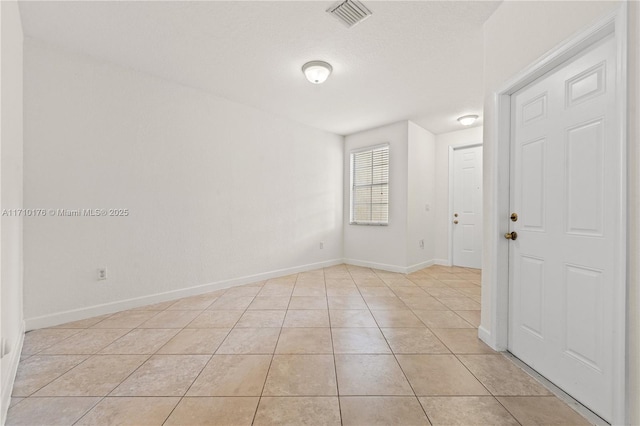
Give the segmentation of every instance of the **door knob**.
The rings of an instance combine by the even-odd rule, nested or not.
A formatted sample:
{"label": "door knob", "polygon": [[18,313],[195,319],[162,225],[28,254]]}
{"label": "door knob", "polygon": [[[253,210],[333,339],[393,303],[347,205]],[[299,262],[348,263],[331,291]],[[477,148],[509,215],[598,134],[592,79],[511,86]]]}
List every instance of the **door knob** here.
{"label": "door knob", "polygon": [[509,240],[516,240],[517,238],[517,234],[514,230],[514,232],[506,233],[504,235],[505,238]]}
{"label": "door knob", "polygon": [[458,220],[454,220],[453,222],[454,224],[458,224],[460,222]]}
{"label": "door knob", "polygon": [[517,213],[512,213],[510,217],[511,221],[516,222],[518,220],[518,216]]}

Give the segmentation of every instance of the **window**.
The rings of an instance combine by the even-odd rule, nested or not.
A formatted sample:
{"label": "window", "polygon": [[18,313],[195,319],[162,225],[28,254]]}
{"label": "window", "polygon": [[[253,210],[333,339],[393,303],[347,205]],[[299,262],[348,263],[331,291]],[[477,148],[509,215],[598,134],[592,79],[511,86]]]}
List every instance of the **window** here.
{"label": "window", "polygon": [[376,225],[388,225],[389,169],[389,144],[379,146],[371,147],[351,153],[351,224]]}

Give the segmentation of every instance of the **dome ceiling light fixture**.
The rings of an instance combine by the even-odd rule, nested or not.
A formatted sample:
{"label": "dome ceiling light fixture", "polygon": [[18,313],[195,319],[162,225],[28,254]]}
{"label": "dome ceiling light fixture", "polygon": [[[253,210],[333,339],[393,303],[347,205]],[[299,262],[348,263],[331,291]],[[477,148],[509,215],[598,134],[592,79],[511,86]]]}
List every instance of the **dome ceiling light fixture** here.
{"label": "dome ceiling light fixture", "polygon": [[302,67],[302,70],[309,82],[316,84],[320,84],[324,82],[329,76],[333,70],[332,66],[328,63],[323,61],[316,60],[305,63]]}
{"label": "dome ceiling light fixture", "polygon": [[479,117],[478,115],[466,115],[458,118],[457,121],[461,123],[461,124],[465,126],[469,126],[473,124]]}

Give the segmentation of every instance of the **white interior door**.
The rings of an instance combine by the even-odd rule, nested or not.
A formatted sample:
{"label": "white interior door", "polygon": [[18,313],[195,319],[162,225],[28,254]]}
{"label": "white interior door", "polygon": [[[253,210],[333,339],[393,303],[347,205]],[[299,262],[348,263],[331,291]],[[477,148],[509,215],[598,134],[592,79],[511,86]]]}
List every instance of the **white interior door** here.
{"label": "white interior door", "polygon": [[509,242],[510,305],[509,348],[511,352],[606,420],[611,420],[613,407],[614,317],[616,286],[620,285],[619,266],[624,253],[619,253],[621,229],[621,143],[616,126],[616,53],[614,36],[609,36],[512,96],[511,191],[511,208],[519,216],[510,228],[517,233],[517,240]]}
{"label": "white interior door", "polygon": [[452,261],[454,266],[458,266],[474,268],[481,268],[482,256],[482,146],[473,147],[456,149],[453,152],[453,215],[452,220],[453,225],[452,238]]}

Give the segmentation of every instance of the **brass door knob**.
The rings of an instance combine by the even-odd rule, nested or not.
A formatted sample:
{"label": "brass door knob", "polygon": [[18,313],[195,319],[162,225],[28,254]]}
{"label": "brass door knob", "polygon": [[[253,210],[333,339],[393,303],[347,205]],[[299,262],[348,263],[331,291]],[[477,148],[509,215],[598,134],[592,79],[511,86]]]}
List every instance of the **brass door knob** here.
{"label": "brass door knob", "polygon": [[516,222],[518,220],[518,216],[517,213],[512,213],[510,217],[511,221]]}
{"label": "brass door knob", "polygon": [[460,222],[458,220],[454,220],[453,222],[454,224],[458,224]]}
{"label": "brass door knob", "polygon": [[505,238],[509,240],[516,240],[517,238],[517,234],[514,230],[514,232],[506,233],[504,235]]}

